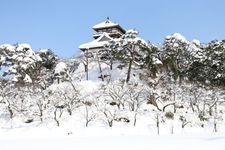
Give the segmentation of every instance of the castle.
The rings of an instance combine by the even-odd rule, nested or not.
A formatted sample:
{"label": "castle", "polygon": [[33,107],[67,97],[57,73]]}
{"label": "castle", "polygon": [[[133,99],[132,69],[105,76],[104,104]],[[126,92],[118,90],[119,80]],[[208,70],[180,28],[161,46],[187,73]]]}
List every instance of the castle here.
{"label": "castle", "polygon": [[107,20],[96,25],[95,25],[92,27],[95,32],[94,32],[93,36],[94,40],[90,42],[86,43],[83,44],[79,46],[79,49],[84,52],[89,50],[93,52],[98,51],[103,49],[105,44],[107,44],[110,40],[114,39],[119,38],[124,34],[125,34],[126,30],[123,28],[118,24],[113,22],[108,18],[107,19]]}

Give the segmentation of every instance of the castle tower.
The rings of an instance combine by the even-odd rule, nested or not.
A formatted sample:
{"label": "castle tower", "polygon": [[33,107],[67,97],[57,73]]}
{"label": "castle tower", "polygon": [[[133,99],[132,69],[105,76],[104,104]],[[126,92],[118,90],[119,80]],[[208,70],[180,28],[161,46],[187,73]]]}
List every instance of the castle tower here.
{"label": "castle tower", "polygon": [[92,27],[94,31],[94,32],[93,36],[94,40],[88,43],[85,43],[79,46],[79,49],[82,51],[88,50],[92,50],[94,51],[103,49],[105,44],[107,44],[110,40],[114,39],[119,38],[124,34],[125,34],[126,30],[122,28],[119,24],[112,22],[108,17],[107,20],[96,25]]}
{"label": "castle tower", "polygon": [[106,33],[112,38],[118,38],[122,36],[126,31],[118,24],[113,22],[108,18],[107,19],[107,20],[94,26],[93,27],[93,31],[94,29],[96,33],[93,34],[93,38],[97,39],[97,38],[101,36],[101,34]]}

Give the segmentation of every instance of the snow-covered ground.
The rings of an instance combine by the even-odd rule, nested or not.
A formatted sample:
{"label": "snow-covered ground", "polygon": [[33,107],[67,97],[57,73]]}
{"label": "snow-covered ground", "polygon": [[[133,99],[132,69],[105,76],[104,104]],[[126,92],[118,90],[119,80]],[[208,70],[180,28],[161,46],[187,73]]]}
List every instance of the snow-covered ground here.
{"label": "snow-covered ground", "polygon": [[0,135],[0,150],[5,150],[63,150],[61,149],[68,150],[121,150],[147,150],[151,149],[162,150],[176,150],[180,149],[185,150],[213,150],[211,149],[219,150],[223,150],[225,147],[225,133],[212,134],[214,133],[195,133],[190,134],[186,133],[178,134],[168,134],[158,135],[152,134],[147,129],[145,133],[138,134],[137,128],[130,129],[130,132],[126,133],[122,131],[122,128],[88,128],[76,130],[76,132],[66,132],[66,130],[61,128],[56,129],[44,128],[38,128],[34,130],[27,128],[25,129],[1,130]]}
{"label": "snow-covered ground", "polygon": [[157,135],[157,130],[156,125],[152,123],[148,123],[146,119],[141,119],[135,127],[129,124],[117,123],[112,127],[108,127],[101,124],[92,124],[88,127],[84,126],[82,121],[80,121],[74,115],[72,118],[64,120],[59,127],[56,127],[55,123],[41,123],[35,122],[28,124],[20,125],[16,126],[14,122],[12,126],[5,127],[0,129],[0,150],[65,150],[148,150],[152,149],[159,150],[213,150],[211,149],[220,150],[224,150],[225,146],[225,130],[221,127],[218,133],[213,132],[213,128],[207,128],[187,127],[183,129],[181,127],[175,126],[172,135],[170,126],[164,124],[160,124],[160,135]]}

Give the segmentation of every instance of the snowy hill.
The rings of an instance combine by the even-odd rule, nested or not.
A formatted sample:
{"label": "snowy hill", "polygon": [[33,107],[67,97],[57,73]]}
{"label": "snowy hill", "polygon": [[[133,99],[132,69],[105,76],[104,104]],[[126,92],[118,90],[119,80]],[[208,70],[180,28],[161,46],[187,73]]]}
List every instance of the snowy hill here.
{"label": "snowy hill", "polygon": [[[200,149],[210,149],[214,147],[220,149],[224,146],[225,116],[225,92],[223,86],[224,82],[224,41],[213,41],[206,46],[195,40],[190,42],[180,34],[176,33],[166,37],[162,48],[149,44],[137,36],[137,32],[129,32],[123,37],[107,45],[106,50],[100,53],[84,54],[77,58],[66,60],[59,60],[51,50],[43,50],[34,53],[28,44],[8,45],[0,45],[0,65],[5,68],[4,75],[1,79],[0,98],[0,145],[4,150],[19,149],[40,149],[40,144],[45,144],[45,149],[50,148],[59,149],[64,148],[71,149],[75,147],[79,149],[148,149],[152,147],[158,149]],[[11,141],[16,144],[8,146]]]}

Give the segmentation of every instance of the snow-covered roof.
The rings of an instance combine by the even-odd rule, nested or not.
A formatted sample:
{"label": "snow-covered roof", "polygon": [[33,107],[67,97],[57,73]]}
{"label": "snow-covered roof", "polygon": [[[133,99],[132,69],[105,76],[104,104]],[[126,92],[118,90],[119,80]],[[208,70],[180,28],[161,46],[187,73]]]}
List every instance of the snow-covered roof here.
{"label": "snow-covered roof", "polygon": [[108,19],[107,20],[98,24],[94,26],[93,25],[93,29],[107,28],[110,27],[119,26],[119,24],[115,23]]}
{"label": "snow-covered roof", "polygon": [[108,34],[104,32],[100,37],[95,40],[92,41],[88,43],[83,44],[79,46],[79,49],[88,49],[92,48],[103,47],[106,43],[107,45],[108,41],[112,40],[112,39]]}

